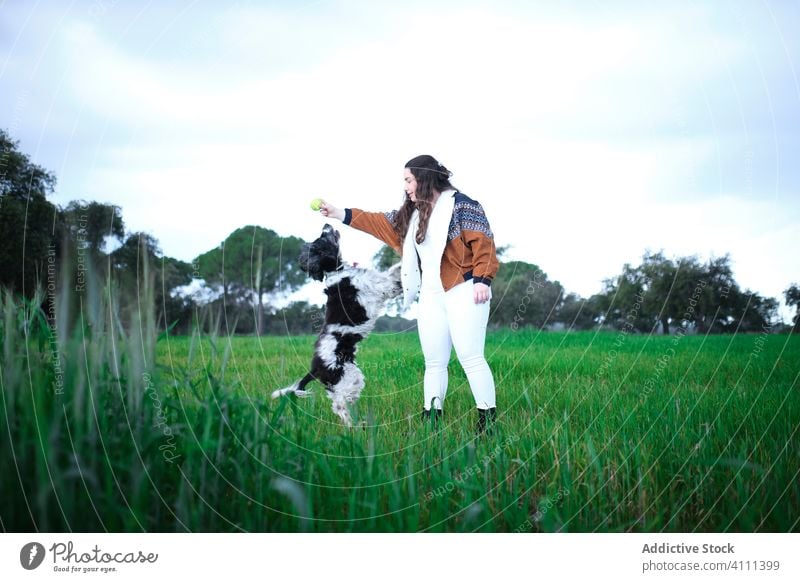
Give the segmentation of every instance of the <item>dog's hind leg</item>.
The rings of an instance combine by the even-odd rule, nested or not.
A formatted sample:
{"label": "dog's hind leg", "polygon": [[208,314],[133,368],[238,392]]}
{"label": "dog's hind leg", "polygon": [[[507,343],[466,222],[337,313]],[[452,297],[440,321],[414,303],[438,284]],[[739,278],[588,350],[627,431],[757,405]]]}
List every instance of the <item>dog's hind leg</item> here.
{"label": "dog's hind leg", "polygon": [[293,393],[299,397],[306,397],[311,395],[311,392],[305,390],[306,385],[315,379],[314,375],[309,373],[300,380],[294,384],[288,387],[274,391],[270,396],[274,399],[289,394]]}
{"label": "dog's hind leg", "polygon": [[328,392],[329,397],[331,398],[333,411],[341,420],[346,426],[351,427],[352,425],[352,418],[348,409],[346,401],[334,392]]}
{"label": "dog's hind leg", "polygon": [[352,426],[352,419],[347,405],[354,403],[359,399],[361,392],[365,385],[364,375],[358,367],[353,363],[346,363],[344,367],[344,373],[341,379],[335,385],[331,386],[328,395],[331,399],[333,412],[338,415],[346,426]]}

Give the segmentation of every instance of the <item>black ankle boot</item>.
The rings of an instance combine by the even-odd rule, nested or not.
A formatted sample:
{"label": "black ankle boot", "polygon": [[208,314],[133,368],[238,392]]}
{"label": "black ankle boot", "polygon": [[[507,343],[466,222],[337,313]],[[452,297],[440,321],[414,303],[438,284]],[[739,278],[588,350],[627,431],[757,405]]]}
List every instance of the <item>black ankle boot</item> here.
{"label": "black ankle boot", "polygon": [[429,422],[431,418],[431,413],[433,410],[434,414],[433,423],[438,426],[443,416],[443,412],[441,409],[437,409],[423,409],[421,414],[421,418],[422,422]]}
{"label": "black ankle boot", "polygon": [[478,420],[476,430],[476,437],[485,434],[490,437],[493,433],[493,426],[496,420],[496,408],[494,407],[487,409],[478,409]]}

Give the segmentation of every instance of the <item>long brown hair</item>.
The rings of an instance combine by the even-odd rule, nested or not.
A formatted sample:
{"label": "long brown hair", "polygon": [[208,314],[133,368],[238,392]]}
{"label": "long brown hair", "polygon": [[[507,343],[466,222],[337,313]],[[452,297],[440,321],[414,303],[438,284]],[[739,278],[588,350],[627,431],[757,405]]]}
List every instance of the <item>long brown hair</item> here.
{"label": "long brown hair", "polygon": [[399,210],[395,215],[393,225],[401,240],[406,236],[411,218],[415,209],[419,210],[419,221],[415,239],[419,245],[424,241],[427,231],[428,224],[433,208],[433,200],[435,191],[439,193],[449,189],[454,189],[449,179],[453,175],[446,168],[430,155],[420,155],[408,161],[405,165],[416,179],[417,185],[415,196],[418,201],[412,202],[408,196]]}

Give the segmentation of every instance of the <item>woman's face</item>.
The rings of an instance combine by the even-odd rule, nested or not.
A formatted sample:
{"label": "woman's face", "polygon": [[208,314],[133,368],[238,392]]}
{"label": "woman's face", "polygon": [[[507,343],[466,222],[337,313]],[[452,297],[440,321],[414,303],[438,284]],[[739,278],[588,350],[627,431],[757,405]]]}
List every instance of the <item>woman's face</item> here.
{"label": "woman's face", "polygon": [[409,197],[412,202],[416,203],[416,193],[417,183],[415,178],[410,169],[406,168],[404,170],[404,175],[405,191]]}

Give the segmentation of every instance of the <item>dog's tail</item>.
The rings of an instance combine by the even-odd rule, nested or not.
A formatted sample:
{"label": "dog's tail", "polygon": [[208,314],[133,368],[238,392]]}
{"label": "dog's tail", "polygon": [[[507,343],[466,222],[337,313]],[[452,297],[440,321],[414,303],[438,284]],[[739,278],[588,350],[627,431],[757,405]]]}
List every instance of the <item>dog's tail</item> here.
{"label": "dog's tail", "polygon": [[313,375],[310,373],[303,378],[292,385],[272,392],[271,397],[275,399],[292,393],[299,397],[306,397],[311,395],[311,392],[305,390],[305,386],[314,379]]}

